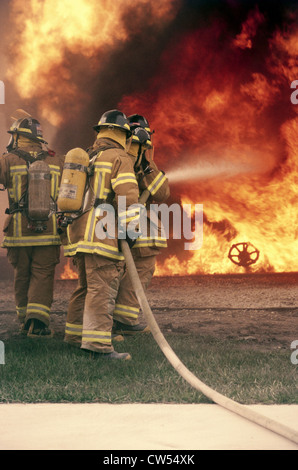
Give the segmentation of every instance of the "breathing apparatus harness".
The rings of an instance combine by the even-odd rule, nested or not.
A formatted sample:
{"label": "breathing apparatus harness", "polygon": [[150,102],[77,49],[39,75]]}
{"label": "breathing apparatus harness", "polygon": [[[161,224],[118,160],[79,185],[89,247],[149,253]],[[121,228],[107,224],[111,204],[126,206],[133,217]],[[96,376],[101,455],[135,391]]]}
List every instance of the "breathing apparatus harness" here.
{"label": "breathing apparatus harness", "polygon": [[[5,211],[6,214],[12,215],[18,212],[20,212],[25,215],[28,221],[28,228],[34,232],[41,233],[47,228],[46,221],[49,219],[50,215],[56,211],[56,206],[55,202],[50,194],[50,186],[51,174],[48,165],[44,161],[47,156],[56,154],[50,150],[42,150],[34,156],[27,152],[18,148],[8,148],[9,153],[14,154],[25,161],[28,171],[28,175],[27,188],[21,196],[19,200],[15,202],[10,202],[9,207]],[[37,184],[43,185],[48,181],[49,195],[48,193],[49,202],[46,206],[42,208],[43,213],[41,217],[33,215],[36,208],[29,207],[30,177],[31,169],[35,170],[33,165],[37,162],[44,162],[44,167],[39,171],[35,171],[35,175],[33,177],[33,171],[31,176]],[[35,201],[39,204],[44,201]]]}
{"label": "breathing apparatus harness", "polygon": [[[105,199],[95,198],[93,189],[90,183],[90,179],[94,174],[94,164],[99,152],[117,147],[110,145],[102,145],[96,149],[90,148],[85,151],[79,148],[70,150],[66,156],[66,160],[63,167],[62,180],[58,198],[58,208],[62,210],[57,211],[59,231],[62,234],[63,229],[70,225],[73,221],[87,212],[93,207],[95,208],[105,203]],[[73,178],[76,178],[76,183],[81,186],[82,191],[81,196],[75,202],[79,205],[73,205],[75,197],[71,192],[71,187],[74,186],[73,182]],[[82,163],[78,163],[77,157],[79,152],[86,154],[86,160]]]}

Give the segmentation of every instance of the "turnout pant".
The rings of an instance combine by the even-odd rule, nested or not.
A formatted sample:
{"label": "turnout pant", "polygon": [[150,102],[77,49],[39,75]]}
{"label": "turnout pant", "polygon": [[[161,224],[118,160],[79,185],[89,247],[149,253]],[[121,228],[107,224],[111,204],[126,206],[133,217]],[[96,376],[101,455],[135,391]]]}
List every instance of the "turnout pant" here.
{"label": "turnout pant", "polygon": [[[139,303],[132,285],[130,279],[128,272],[126,271],[121,281],[118,294],[116,300],[114,314],[114,320],[118,321],[124,324],[131,325],[136,325],[140,323],[139,317],[140,313]],[[138,274],[144,290],[145,292],[151,281],[155,269],[156,255],[151,256],[141,257],[135,254],[135,250],[131,249]]]}
{"label": "turnout pant", "polygon": [[113,312],[115,307],[115,303],[120,283],[124,270],[124,262],[111,260],[95,254],[90,254],[80,253],[75,256],[75,264],[77,267],[79,277],[77,286],[70,299],[67,315],[65,334],[64,340],[69,343],[77,345],[81,345],[81,348],[97,352],[103,352],[107,353],[113,351],[112,340]]}
{"label": "turnout pant", "polygon": [[21,323],[25,323],[30,319],[37,319],[43,322],[47,326],[49,326],[50,320],[50,309],[52,304],[54,283],[55,268],[60,259],[60,246],[55,245],[49,246],[40,246],[18,247],[8,248],[7,256],[9,261],[14,268],[14,289],[17,315]]}

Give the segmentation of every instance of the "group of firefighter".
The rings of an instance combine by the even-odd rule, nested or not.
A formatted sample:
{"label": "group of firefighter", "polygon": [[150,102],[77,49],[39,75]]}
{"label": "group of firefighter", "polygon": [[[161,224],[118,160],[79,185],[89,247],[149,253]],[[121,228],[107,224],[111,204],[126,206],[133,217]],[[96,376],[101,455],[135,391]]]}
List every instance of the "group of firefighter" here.
{"label": "group of firefighter", "polygon": [[[140,307],[129,277],[119,238],[119,232],[129,245],[143,288],[147,289],[154,273],[157,254],[168,245],[159,227],[154,233],[141,233],[140,214],[145,211],[146,220],[150,226],[150,205],[153,201],[159,203],[166,201],[169,196],[169,184],[164,172],[159,170],[153,158],[153,133],[146,118],[137,114],[128,116],[116,109],[105,112],[93,128],[96,134],[95,143],[88,149],[71,149],[66,155],[61,156],[48,149],[39,121],[26,113],[15,119],[9,131],[11,135],[7,150],[0,159],[0,182],[7,191],[9,205],[3,229],[5,235],[1,246],[7,249],[7,256],[14,269],[14,289],[17,315],[21,333],[34,338],[52,337],[53,333],[50,323],[50,313],[53,300],[55,269],[60,260],[60,249],[62,244],[64,256],[71,257],[78,273],[77,285],[69,300],[66,320],[64,341],[97,358],[128,360],[132,358],[128,352],[118,353],[114,348],[115,342],[123,340],[124,335],[147,334],[149,329],[140,314]],[[41,191],[49,187],[51,207],[47,220],[40,222],[30,214],[30,188],[28,181],[32,180],[35,185],[42,181]],[[77,188],[67,177],[67,172],[72,175],[76,173],[85,177],[81,207],[76,211],[61,211],[58,198],[75,198]],[[116,237],[102,236],[106,229],[105,223],[106,219],[105,206],[115,208]],[[34,174],[32,170],[38,161],[46,165],[49,174]],[[70,161],[72,156],[88,155],[88,164],[80,164]],[[144,190],[149,196],[146,202],[139,203]],[[39,197],[37,192],[31,196],[37,202]],[[126,229],[131,226],[135,227],[132,234]],[[125,207],[119,204],[120,199],[125,201]]]}

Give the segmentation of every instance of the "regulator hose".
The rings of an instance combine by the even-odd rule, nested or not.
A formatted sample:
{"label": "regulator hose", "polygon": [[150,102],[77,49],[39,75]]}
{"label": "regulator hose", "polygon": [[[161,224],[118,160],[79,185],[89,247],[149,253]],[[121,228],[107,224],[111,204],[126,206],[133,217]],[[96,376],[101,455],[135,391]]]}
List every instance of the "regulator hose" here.
{"label": "regulator hose", "polygon": [[[139,277],[129,246],[125,240],[121,240],[121,246],[122,252],[125,258],[129,276],[136,294],[139,303],[152,334],[159,347],[170,363],[181,376],[194,388],[198,390],[215,403],[257,424],[298,444],[298,432],[276,421],[264,416],[253,410],[219,393],[208,386],[200,380],[186,367],[175,353],[169,344],[166,340],[159,327],[152,312]],[[144,192],[140,199],[144,201],[146,196],[148,196],[148,191],[145,196]]]}

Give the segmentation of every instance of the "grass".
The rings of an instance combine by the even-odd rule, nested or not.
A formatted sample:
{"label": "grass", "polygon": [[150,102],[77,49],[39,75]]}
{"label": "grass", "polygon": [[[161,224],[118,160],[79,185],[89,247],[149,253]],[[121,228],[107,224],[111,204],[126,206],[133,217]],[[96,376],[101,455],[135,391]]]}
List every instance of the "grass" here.
{"label": "grass", "polygon": [[[129,351],[133,357],[132,361],[116,361],[94,360],[80,350],[69,346],[60,339],[56,338],[49,340],[12,339],[5,342],[5,364],[0,366],[0,403],[35,403],[42,402],[63,403],[67,402],[86,403],[210,403],[209,399],[188,384],[171,365],[161,351],[151,335],[145,338],[127,338],[123,343],[116,343],[115,348],[118,352]],[[297,367],[290,362],[290,351],[281,349],[267,352],[244,348],[241,342],[203,338],[191,335],[169,334],[166,338],[173,349],[188,369],[207,385],[230,398],[241,403],[250,404],[258,403],[269,404],[297,404]]]}

